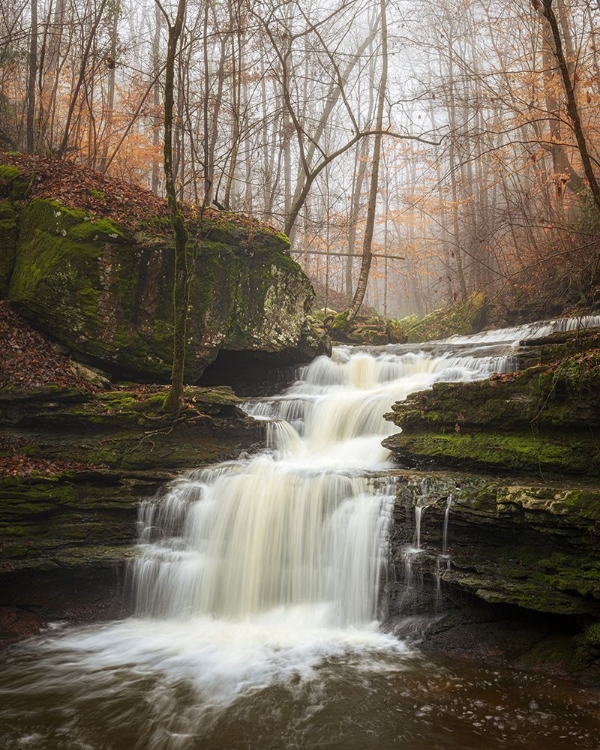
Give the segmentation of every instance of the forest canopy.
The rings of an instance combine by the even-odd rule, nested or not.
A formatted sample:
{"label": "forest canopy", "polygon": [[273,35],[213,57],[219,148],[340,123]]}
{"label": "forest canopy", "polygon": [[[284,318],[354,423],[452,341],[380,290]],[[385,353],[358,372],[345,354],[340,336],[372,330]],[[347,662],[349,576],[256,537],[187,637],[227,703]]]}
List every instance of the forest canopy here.
{"label": "forest canopy", "polygon": [[[178,200],[197,207],[220,207],[266,222],[291,235],[293,253],[316,282],[351,302],[368,256],[366,302],[387,316],[422,314],[481,290],[508,310],[536,302],[540,310],[594,303],[598,284],[600,104],[600,6],[596,0],[394,0],[187,0],[174,68],[173,171]],[[169,30],[178,9],[176,2],[117,0],[5,0],[0,15],[0,147],[78,163],[103,174],[138,183],[164,196],[163,141],[166,54]]]}

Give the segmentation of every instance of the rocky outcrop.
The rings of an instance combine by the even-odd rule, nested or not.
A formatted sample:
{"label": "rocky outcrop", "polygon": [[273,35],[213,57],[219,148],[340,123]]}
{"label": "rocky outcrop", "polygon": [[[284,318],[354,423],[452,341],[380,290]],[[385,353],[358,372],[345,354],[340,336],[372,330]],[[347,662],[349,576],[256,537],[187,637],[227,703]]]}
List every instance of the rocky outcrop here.
{"label": "rocky outcrop", "polygon": [[402,428],[402,432],[386,439],[385,443],[405,465],[426,465],[434,460],[437,465],[483,470],[538,475],[542,473],[592,475],[600,475],[600,450],[598,440],[600,428],[600,403],[597,395],[600,388],[600,335],[595,331],[586,335],[574,336],[559,335],[543,345],[538,353],[541,363],[521,372],[493,376],[488,380],[475,383],[447,383],[434,385],[433,390],[412,395],[405,401],[394,404],[389,419]]}
{"label": "rocky outcrop", "polygon": [[[186,388],[186,406],[178,421],[168,420],[159,412],[165,392],[118,390],[93,394],[87,391],[48,387],[22,392],[7,387],[0,392],[0,455],[19,455],[32,464],[29,472],[0,476],[0,640],[10,641],[36,631],[50,618],[82,619],[116,614],[108,605],[120,581],[126,561],[131,557],[136,537],[136,519],[140,501],[153,495],[180,470],[237,458],[241,452],[264,443],[264,425],[247,417],[238,407],[239,399],[227,388]],[[75,469],[59,468],[66,459],[74,463]],[[47,462],[57,461],[58,469],[46,470]],[[36,460],[43,459],[42,470],[36,470]]]}
{"label": "rocky outcrop", "polygon": [[[172,302],[174,254],[168,222],[162,216],[127,222],[120,212],[117,218],[23,191],[14,193],[22,171],[8,164],[0,174],[0,191],[5,199],[0,205],[0,288],[30,322],[63,344],[77,357],[121,376],[165,383],[170,377],[172,350]],[[326,347],[306,326],[306,315],[314,295],[309,280],[289,254],[289,239],[266,226],[236,222],[233,215],[209,211],[202,218],[188,217],[192,273],[186,371],[187,382],[195,383],[221,351],[262,355],[269,366],[289,365],[309,360]]]}
{"label": "rocky outcrop", "polygon": [[[600,678],[600,491],[596,485],[573,487],[572,483],[501,480],[466,474],[420,474],[401,472],[396,480],[396,503],[392,533],[393,571],[388,587],[391,626],[399,615],[433,615],[425,629],[423,647],[528,668],[540,668],[571,674],[596,684]],[[416,508],[420,509],[420,550],[416,552]],[[444,549],[444,526],[448,534]]]}
{"label": "rocky outcrop", "polygon": [[316,324],[336,342],[366,345],[384,345],[390,343],[418,343],[444,339],[454,335],[470,334],[481,330],[485,322],[486,302],[484,293],[474,293],[465,302],[435,311],[420,319],[415,314],[402,319],[386,319],[376,314],[360,314],[350,323],[348,310],[338,313],[332,310],[319,310],[312,313]]}
{"label": "rocky outcrop", "polygon": [[[411,614],[422,618],[423,647],[506,665],[569,674],[591,684],[600,684],[600,492],[597,478],[600,473],[599,433],[600,429],[600,333],[596,330],[557,334],[535,341],[523,342],[517,357],[526,369],[471,383],[443,383],[395,404],[388,418],[403,429],[383,442],[404,466],[430,467],[420,474],[399,471],[396,483],[396,505],[393,530],[393,576],[389,585],[391,626]],[[417,516],[420,520],[420,549],[415,551]],[[440,469],[444,466],[464,470],[449,474]]]}

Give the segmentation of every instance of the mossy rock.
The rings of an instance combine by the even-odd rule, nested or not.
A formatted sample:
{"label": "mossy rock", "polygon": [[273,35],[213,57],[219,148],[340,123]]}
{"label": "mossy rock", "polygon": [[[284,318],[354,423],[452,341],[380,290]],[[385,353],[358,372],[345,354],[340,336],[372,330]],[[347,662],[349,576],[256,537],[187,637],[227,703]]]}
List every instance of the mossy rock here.
{"label": "mossy rock", "polygon": [[379,316],[357,316],[353,321],[349,321],[350,313],[349,309],[339,313],[332,313],[324,318],[324,324],[333,340],[343,343],[351,343],[361,345],[387,345],[390,340],[386,320]]}
{"label": "mossy rock", "polygon": [[408,339],[408,330],[416,324],[418,320],[416,316],[410,316],[409,318],[405,318],[400,320],[396,319],[389,319],[387,322],[387,332],[390,343],[400,344],[407,343]]}
{"label": "mossy rock", "polygon": [[346,310],[333,316],[329,327],[333,336],[337,334],[345,336],[352,330],[352,324],[349,320],[349,310]]}
{"label": "mossy rock", "polygon": [[370,325],[357,325],[351,332],[347,334],[347,339],[352,343],[377,346],[389,344],[389,338],[386,330],[384,326],[377,326],[372,324]]}
{"label": "mossy rock", "polygon": [[419,463],[434,460],[439,465],[517,473],[529,473],[550,472],[556,474],[600,474],[600,454],[592,438],[588,438],[584,435],[560,434],[541,437],[530,434],[506,434],[475,432],[466,433],[461,431],[444,434],[402,433],[392,436],[383,441],[384,446],[395,452],[401,460]]}
{"label": "mossy rock", "polygon": [[[172,349],[172,295],[174,271],[174,253],[171,240],[134,238],[110,218],[98,219],[48,200],[37,198],[23,205],[15,262],[8,295],[25,317],[73,350],[107,371],[130,377],[166,381],[170,378]],[[195,382],[221,350],[259,352],[280,355],[286,364],[308,360],[323,348],[315,339],[308,342],[305,318],[314,294],[309,281],[296,262],[287,254],[288,241],[272,232],[247,229],[224,219],[191,226],[190,236],[201,238],[190,243],[192,271],[186,375],[189,382]]]}
{"label": "mossy rock", "polygon": [[465,335],[473,333],[479,330],[485,310],[486,299],[482,292],[475,292],[464,303],[437,310],[426,316],[414,325],[408,327],[407,334],[409,344],[448,338],[453,335]]}
{"label": "mossy rock", "polygon": [[10,165],[0,164],[0,197],[10,198],[12,200],[21,200],[26,199],[30,192],[30,185],[29,180],[22,176],[22,171],[17,167]]}
{"label": "mossy rock", "polygon": [[[594,348],[568,356],[549,367],[545,364],[532,367],[522,372],[492,376],[489,380],[472,383],[437,383],[432,390],[413,394],[404,401],[395,403],[386,418],[402,428],[402,432],[387,439],[385,444],[402,459],[416,462],[434,459],[442,464],[498,470],[599,475],[600,471],[600,449],[597,442],[600,429],[600,349]],[[593,346],[598,342],[591,336],[588,343]]]}
{"label": "mossy rock", "polygon": [[0,298],[6,298],[8,294],[9,285],[15,262],[18,229],[17,216],[11,203],[7,200],[0,200]]}

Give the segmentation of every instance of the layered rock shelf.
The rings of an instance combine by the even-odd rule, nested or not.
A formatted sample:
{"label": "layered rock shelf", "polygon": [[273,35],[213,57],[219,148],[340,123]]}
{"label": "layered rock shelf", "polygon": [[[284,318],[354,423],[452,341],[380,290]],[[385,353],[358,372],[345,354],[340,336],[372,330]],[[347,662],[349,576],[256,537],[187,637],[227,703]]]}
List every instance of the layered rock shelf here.
{"label": "layered rock shelf", "polygon": [[[415,466],[434,465],[542,476],[547,473],[592,476],[600,475],[600,449],[596,438],[600,423],[600,334],[592,331],[575,335],[561,334],[538,346],[536,357],[541,362],[520,372],[498,375],[477,383],[438,383],[429,391],[414,394],[405,401],[394,404],[387,418],[402,428],[402,432],[387,438],[384,444],[394,453],[401,464]],[[531,361],[534,348],[526,346],[525,359]]]}
{"label": "layered rock shelf", "polygon": [[[96,393],[47,387],[23,393],[11,388],[0,392],[0,445],[4,454],[23,456],[33,470],[0,477],[0,547],[2,551],[0,611],[0,639],[9,641],[37,631],[49,618],[78,619],[116,613],[109,605],[122,581],[126,562],[132,556],[136,533],[136,521],[140,501],[152,496],[181,470],[236,458],[242,450],[264,444],[264,426],[239,411],[237,398],[229,388],[186,388],[184,412],[175,423],[159,412],[165,390],[149,393],[122,389]],[[38,460],[57,464],[46,473],[36,468]],[[75,468],[60,466],[67,459]]]}
{"label": "layered rock shelf", "polygon": [[599,334],[597,330],[558,334],[522,343],[516,355],[525,369],[472,383],[439,383],[394,405],[387,417],[403,429],[384,441],[404,469],[397,472],[391,580],[388,584],[390,628],[411,614],[428,618],[422,647],[522,668],[555,671],[595,685],[600,679],[600,451],[598,439],[600,425]]}

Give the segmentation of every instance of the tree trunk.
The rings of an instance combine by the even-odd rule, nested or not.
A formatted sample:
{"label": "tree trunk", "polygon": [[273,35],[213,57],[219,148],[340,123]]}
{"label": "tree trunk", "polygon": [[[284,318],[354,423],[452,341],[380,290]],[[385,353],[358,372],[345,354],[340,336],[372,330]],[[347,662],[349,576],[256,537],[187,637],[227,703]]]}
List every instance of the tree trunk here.
{"label": "tree trunk", "polygon": [[108,80],[107,102],[106,109],[104,135],[104,142],[98,169],[101,172],[105,172],[108,158],[109,142],[112,134],[113,126],[116,74],[116,63],[118,39],[118,24],[121,8],[120,0],[116,0],[110,10],[111,14],[110,37],[110,54],[107,63],[109,67]]}
{"label": "tree trunk", "polygon": [[567,101],[567,111],[572,123],[573,130],[575,135],[585,175],[588,181],[593,200],[600,211],[600,187],[594,172],[581,121],[575,93],[575,81],[571,79],[568,62],[565,56],[562,40],[557,20],[552,7],[552,0],[543,0],[543,13],[550,26],[554,42],[555,53],[562,79]]}
{"label": "tree trunk", "polygon": [[171,385],[164,404],[164,409],[174,417],[178,416],[182,406],[186,345],[186,334],[189,293],[189,275],[187,251],[188,232],[177,199],[173,170],[173,122],[175,71],[178,44],[182,31],[186,7],[186,0],[179,0],[175,24],[169,24],[165,80],[164,113],[164,166],[166,191],[175,244],[175,263],[173,297],[174,317],[173,361],[172,366]]}
{"label": "tree trunk", "polygon": [[29,154],[33,153],[35,146],[35,117],[36,95],[37,59],[38,25],[37,0],[31,0],[31,30],[29,54],[28,86],[27,97],[26,147]]}
{"label": "tree trunk", "polygon": [[375,128],[377,132],[375,136],[366,223],[363,238],[362,258],[360,272],[356,290],[349,312],[348,321],[354,320],[363,302],[366,293],[372,259],[372,243],[374,230],[381,149],[384,105],[387,86],[388,59],[387,50],[387,13],[386,0],[380,0],[382,52],[382,69],[378,97],[378,104]]}
{"label": "tree trunk", "polygon": [[[155,5],[155,27],[152,48],[152,58],[153,70],[155,82],[153,86],[153,101],[155,113],[157,113],[160,103],[160,89],[159,76],[161,65],[159,58],[160,52],[160,40],[162,21],[162,15],[158,5]],[[153,158],[151,185],[152,193],[159,194],[160,177],[159,172],[160,167],[157,159]],[[156,154],[158,151],[158,146],[160,138],[159,129],[159,119],[157,114],[153,115],[153,144]]]}

